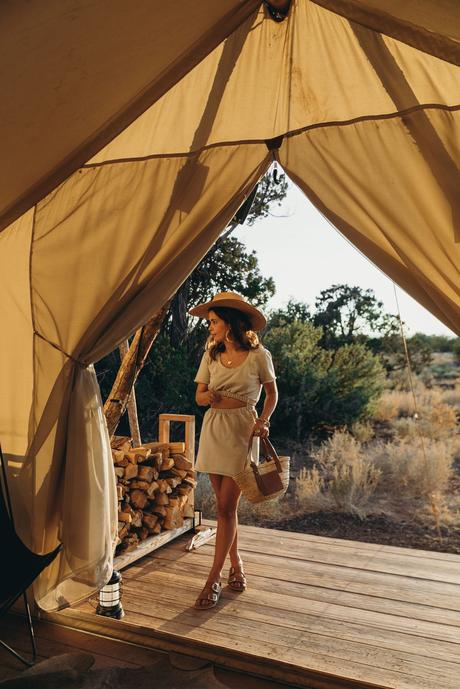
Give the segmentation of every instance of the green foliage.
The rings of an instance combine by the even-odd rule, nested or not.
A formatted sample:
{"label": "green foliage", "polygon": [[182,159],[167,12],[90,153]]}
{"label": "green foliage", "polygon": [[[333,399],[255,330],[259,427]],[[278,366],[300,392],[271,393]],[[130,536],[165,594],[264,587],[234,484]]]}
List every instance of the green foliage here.
{"label": "green foliage", "polygon": [[[404,370],[407,366],[407,359],[401,333],[389,333],[380,338],[374,338],[368,341],[369,346],[374,353],[378,353],[384,366],[388,373]],[[433,353],[427,341],[418,334],[416,334],[407,340],[407,348],[412,371],[417,374],[421,373],[432,361]]]}
{"label": "green foliage", "polygon": [[453,352],[456,345],[460,346],[460,338],[444,335],[429,335],[422,333],[416,333],[410,340],[416,339],[418,343],[423,343],[432,353],[437,352]]}
{"label": "green foliage", "polygon": [[315,311],[313,322],[315,326],[320,326],[323,330],[322,344],[330,349],[342,345],[365,340],[374,333],[381,336],[396,333],[399,327],[397,317],[383,312],[383,303],[377,300],[372,289],[364,289],[343,284],[333,286],[321,292],[315,303]]}
{"label": "green foliage", "polygon": [[288,184],[284,174],[279,174],[274,171],[270,170],[264,176],[259,183],[255,197],[250,210],[246,219],[246,223],[251,226],[258,220],[269,215],[274,205],[281,206],[281,202],[287,194]]}
{"label": "green foliage", "polygon": [[453,344],[453,348],[452,350],[454,354],[454,358],[456,363],[460,366],[460,338],[456,338]]}
{"label": "green foliage", "polygon": [[312,433],[323,433],[338,427],[349,426],[370,414],[384,386],[384,372],[379,360],[362,344],[345,345],[331,351],[320,346],[322,331],[311,324],[294,321],[292,323],[271,328],[266,334],[264,341],[267,347],[272,353],[277,373],[280,399],[273,421],[273,433],[299,441],[306,439]]}
{"label": "green foliage", "polygon": [[302,322],[302,323],[311,322],[312,318],[308,307],[306,303],[296,301],[291,299],[284,308],[272,311],[269,315],[268,322],[268,327],[271,328],[278,327],[291,324],[295,321]]}

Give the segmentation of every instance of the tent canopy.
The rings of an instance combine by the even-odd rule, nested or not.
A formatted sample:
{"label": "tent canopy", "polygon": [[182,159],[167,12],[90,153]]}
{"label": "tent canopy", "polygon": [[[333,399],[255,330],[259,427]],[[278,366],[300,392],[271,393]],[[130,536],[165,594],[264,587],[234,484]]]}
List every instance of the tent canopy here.
{"label": "tent canopy", "polygon": [[[35,590],[38,602],[50,610],[80,598],[109,578],[116,527],[116,503],[110,450],[92,363],[107,353],[149,318],[167,300],[198,263],[272,161],[276,159],[322,213],[362,252],[452,329],[460,334],[460,197],[459,193],[460,131],[459,7],[455,1],[296,0],[285,21],[276,24],[259,2],[202,2],[199,11],[189,3],[170,3],[154,18],[155,3],[139,2],[125,17],[122,2],[111,3],[110,19],[104,13],[106,2],[81,3],[66,1],[49,21],[37,19],[39,2],[7,3],[0,31],[12,30],[21,35],[26,64],[49,65],[49,71],[34,82],[28,74],[30,92],[13,86],[3,119],[9,178],[1,199],[4,222],[17,218],[0,233],[0,274],[4,320],[11,325],[2,342],[0,433],[14,475],[15,499],[22,508],[21,537],[40,553],[63,541],[64,552]],[[23,63],[10,61],[9,84],[24,83]],[[88,56],[75,47],[86,26]],[[148,40],[153,25],[155,40]]]}

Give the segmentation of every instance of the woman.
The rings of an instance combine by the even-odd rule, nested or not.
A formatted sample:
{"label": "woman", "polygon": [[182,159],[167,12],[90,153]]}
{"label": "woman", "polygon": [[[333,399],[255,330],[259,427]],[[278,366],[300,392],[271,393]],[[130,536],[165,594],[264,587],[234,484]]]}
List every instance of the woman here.
{"label": "woman", "polygon": [[[209,339],[195,379],[197,385],[196,400],[199,405],[210,407],[205,414],[200,437],[196,469],[208,473],[217,500],[218,518],[214,561],[205,585],[195,603],[195,608],[201,610],[215,607],[222,592],[221,578],[223,567],[228,554],[231,562],[228,580],[229,587],[240,592],[245,590],[247,583],[238,549],[237,530],[237,510],[241,492],[233,477],[245,468],[250,457],[258,463],[259,439],[252,436],[266,437],[269,433],[269,419],[276,406],[278,397],[271,355],[259,342],[256,333],[265,327],[266,320],[262,313],[234,292],[222,292],[209,301],[191,309],[190,314],[208,319]],[[255,406],[260,396],[262,385],[266,394],[261,416],[257,417]]]}

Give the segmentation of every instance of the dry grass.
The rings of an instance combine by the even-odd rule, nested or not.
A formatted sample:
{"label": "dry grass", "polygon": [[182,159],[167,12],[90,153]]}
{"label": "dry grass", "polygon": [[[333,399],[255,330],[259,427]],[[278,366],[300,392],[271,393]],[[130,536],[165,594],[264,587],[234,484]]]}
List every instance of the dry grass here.
{"label": "dry grass", "polygon": [[366,514],[368,504],[378,485],[380,478],[380,472],[367,457],[359,442],[345,431],[338,431],[313,454],[316,465],[311,471],[304,469],[296,480],[296,495],[298,504],[304,511],[331,510],[337,510],[362,516]]}
{"label": "dry grass", "polygon": [[[291,514],[291,510],[286,499],[282,498],[277,500],[272,500],[257,504],[249,503],[243,496],[240,501],[238,511],[239,518],[241,522],[249,523],[255,519],[280,520]],[[207,519],[217,519],[217,506],[214,492],[210,482],[208,476],[200,473],[195,493],[195,508],[202,510],[203,517]]]}
{"label": "dry grass", "polygon": [[381,471],[383,478],[382,484],[389,495],[422,498],[431,500],[433,495],[440,496],[446,492],[451,475],[454,456],[454,443],[447,441],[419,437],[415,442],[413,439],[390,443],[376,443],[372,449],[372,463]]}
{"label": "dry grass", "polygon": [[448,390],[444,390],[442,393],[442,401],[447,404],[455,408],[460,413],[460,383],[457,383],[454,389]]}

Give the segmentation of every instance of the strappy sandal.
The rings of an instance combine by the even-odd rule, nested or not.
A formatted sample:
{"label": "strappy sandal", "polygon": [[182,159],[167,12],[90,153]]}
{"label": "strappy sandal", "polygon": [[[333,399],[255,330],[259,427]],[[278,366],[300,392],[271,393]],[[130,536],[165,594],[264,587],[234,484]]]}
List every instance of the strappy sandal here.
{"label": "strappy sandal", "polygon": [[228,581],[228,586],[233,590],[239,592],[243,592],[247,587],[247,582],[243,569],[239,568],[230,567]]}
{"label": "strappy sandal", "polygon": [[[220,582],[215,582],[210,585],[206,585],[203,589],[200,595],[195,602],[194,607],[197,610],[207,610],[216,606],[219,600],[222,590],[222,586]],[[207,604],[203,604],[204,601]]]}

